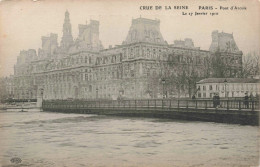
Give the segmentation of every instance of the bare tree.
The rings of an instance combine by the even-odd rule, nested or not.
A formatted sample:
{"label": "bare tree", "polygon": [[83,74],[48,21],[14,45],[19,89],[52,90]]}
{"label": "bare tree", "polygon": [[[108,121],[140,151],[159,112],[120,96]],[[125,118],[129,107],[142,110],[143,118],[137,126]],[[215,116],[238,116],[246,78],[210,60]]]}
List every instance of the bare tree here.
{"label": "bare tree", "polygon": [[217,51],[218,52],[215,52],[212,58],[212,77],[217,78],[221,78],[226,77],[227,72],[228,68],[227,64],[225,63],[224,62],[221,58],[221,53]]}
{"label": "bare tree", "polygon": [[[167,56],[166,54],[162,54],[160,55],[159,55],[150,62],[150,65],[147,70],[148,70],[147,75],[147,88],[146,93],[147,93],[153,98],[158,98],[159,93],[161,96],[166,95],[167,95],[167,87],[169,80],[170,70],[167,61]],[[166,82],[164,83],[163,84],[163,79]]]}
{"label": "bare tree", "polygon": [[147,84],[148,82],[146,93],[148,93],[149,94],[151,98],[157,98],[158,96],[158,95],[160,88],[160,79],[161,79],[159,75],[154,71],[153,71],[151,75],[149,75],[147,79]]}
{"label": "bare tree", "polygon": [[[153,61],[153,66],[155,71],[151,71],[149,76],[147,78],[148,83],[147,90],[152,98],[156,98],[158,94],[174,96],[180,97],[182,96],[187,97],[192,97],[196,92],[196,82],[207,77],[210,77],[212,69],[212,57],[206,57],[197,61],[196,57],[189,55],[171,54],[165,53]],[[153,69],[151,65],[149,70]]]}
{"label": "bare tree", "polygon": [[199,76],[199,71],[206,71],[206,73],[202,75],[209,75],[208,70],[203,69],[210,67],[207,65],[202,66],[196,63],[195,59],[191,57],[187,57],[187,59],[185,62],[181,62],[180,57],[184,55],[171,55],[172,57],[169,56],[168,64],[170,68],[175,68],[177,72],[171,74],[169,78],[170,82],[169,82],[171,90],[177,92],[179,98],[181,95],[186,97],[186,96],[190,97],[195,94],[196,90],[196,82],[198,82],[202,77]]}
{"label": "bare tree", "polygon": [[251,52],[249,53],[244,56],[243,57],[242,62],[243,60],[243,68],[242,70],[241,77],[246,78],[250,76],[252,76],[259,75],[260,71],[259,62],[259,53],[253,52],[253,53]]}

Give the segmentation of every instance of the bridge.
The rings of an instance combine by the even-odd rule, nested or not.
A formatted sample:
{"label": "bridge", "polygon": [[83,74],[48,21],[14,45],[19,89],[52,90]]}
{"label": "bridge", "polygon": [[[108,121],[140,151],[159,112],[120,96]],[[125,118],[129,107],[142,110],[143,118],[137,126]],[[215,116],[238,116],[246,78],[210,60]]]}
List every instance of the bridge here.
{"label": "bridge", "polygon": [[243,99],[230,99],[220,100],[220,104],[217,108],[213,106],[213,100],[209,99],[167,99],[140,99],[138,100],[95,100],[91,101],[87,100],[43,100],[43,110],[53,112],[75,113],[88,114],[100,114],[107,115],[128,116],[149,117],[164,118],[201,121],[209,121],[227,123],[233,123],[253,125],[258,125],[259,107],[259,100],[250,100],[246,103]]}

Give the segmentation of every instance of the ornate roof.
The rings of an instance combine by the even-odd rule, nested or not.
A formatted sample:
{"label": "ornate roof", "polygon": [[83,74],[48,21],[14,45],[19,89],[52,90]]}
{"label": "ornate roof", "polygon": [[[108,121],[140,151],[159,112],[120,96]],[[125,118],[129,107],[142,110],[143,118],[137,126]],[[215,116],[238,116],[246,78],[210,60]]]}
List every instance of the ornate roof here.
{"label": "ornate roof", "polygon": [[142,17],[135,19],[132,20],[132,24],[129,31],[125,41],[124,40],[123,44],[128,44],[138,42],[146,42],[160,44],[167,44],[163,38],[161,33],[160,30],[160,21],[158,20],[153,20],[145,18],[140,18]]}
{"label": "ornate roof", "polygon": [[213,52],[219,51],[222,52],[231,52],[233,53],[240,52],[239,48],[237,46],[233,36],[233,33],[231,34],[223,32],[219,33],[218,31],[213,31],[212,34],[212,42],[210,47],[209,50]]}

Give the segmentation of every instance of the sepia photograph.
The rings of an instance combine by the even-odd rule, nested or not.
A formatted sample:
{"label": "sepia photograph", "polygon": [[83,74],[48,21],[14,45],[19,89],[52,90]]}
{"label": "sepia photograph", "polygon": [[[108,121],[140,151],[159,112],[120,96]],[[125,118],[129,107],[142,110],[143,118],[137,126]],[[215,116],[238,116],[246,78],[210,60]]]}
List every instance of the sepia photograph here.
{"label": "sepia photograph", "polygon": [[254,167],[260,166],[259,145],[259,122],[260,68],[259,64],[260,48],[260,0],[254,0],[137,0],[63,0],[0,0],[0,167],[20,167],[24,166],[39,167],[186,167]]}

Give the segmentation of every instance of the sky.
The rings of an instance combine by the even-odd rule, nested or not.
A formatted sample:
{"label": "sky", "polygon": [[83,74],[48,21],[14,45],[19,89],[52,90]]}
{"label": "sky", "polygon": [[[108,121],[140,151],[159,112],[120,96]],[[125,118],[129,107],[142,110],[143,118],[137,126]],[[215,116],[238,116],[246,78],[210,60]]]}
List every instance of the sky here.
{"label": "sky", "polygon": [[[100,21],[100,39],[106,49],[110,45],[120,45],[126,37],[130,27],[132,19],[140,17],[160,20],[160,30],[165,40],[170,44],[175,40],[188,38],[192,38],[195,46],[205,50],[209,49],[211,42],[211,34],[213,30],[223,31],[227,33],[232,33],[239,49],[245,54],[249,52],[259,51],[260,43],[260,19],[259,0],[249,0],[245,1],[241,0],[177,0],[109,0],[53,0],[33,0],[12,0],[6,1],[0,0],[0,76],[8,76],[12,74],[14,65],[21,50],[36,49],[41,48],[41,36],[46,36],[52,33],[58,33],[58,42],[60,42],[62,35],[62,28],[64,20],[64,14],[66,10],[69,10],[73,36],[75,40],[78,35],[78,24],[85,24],[91,19]],[[140,10],[140,6],[163,6],[171,6],[172,10]],[[182,12],[207,12],[208,16],[192,16],[182,15]],[[246,10],[220,10],[220,6],[225,7],[237,6],[238,7],[246,7]],[[198,10],[199,6],[213,6],[217,10]],[[189,10],[173,10],[174,6],[188,6]],[[217,16],[210,16],[209,12],[218,12]]]}

